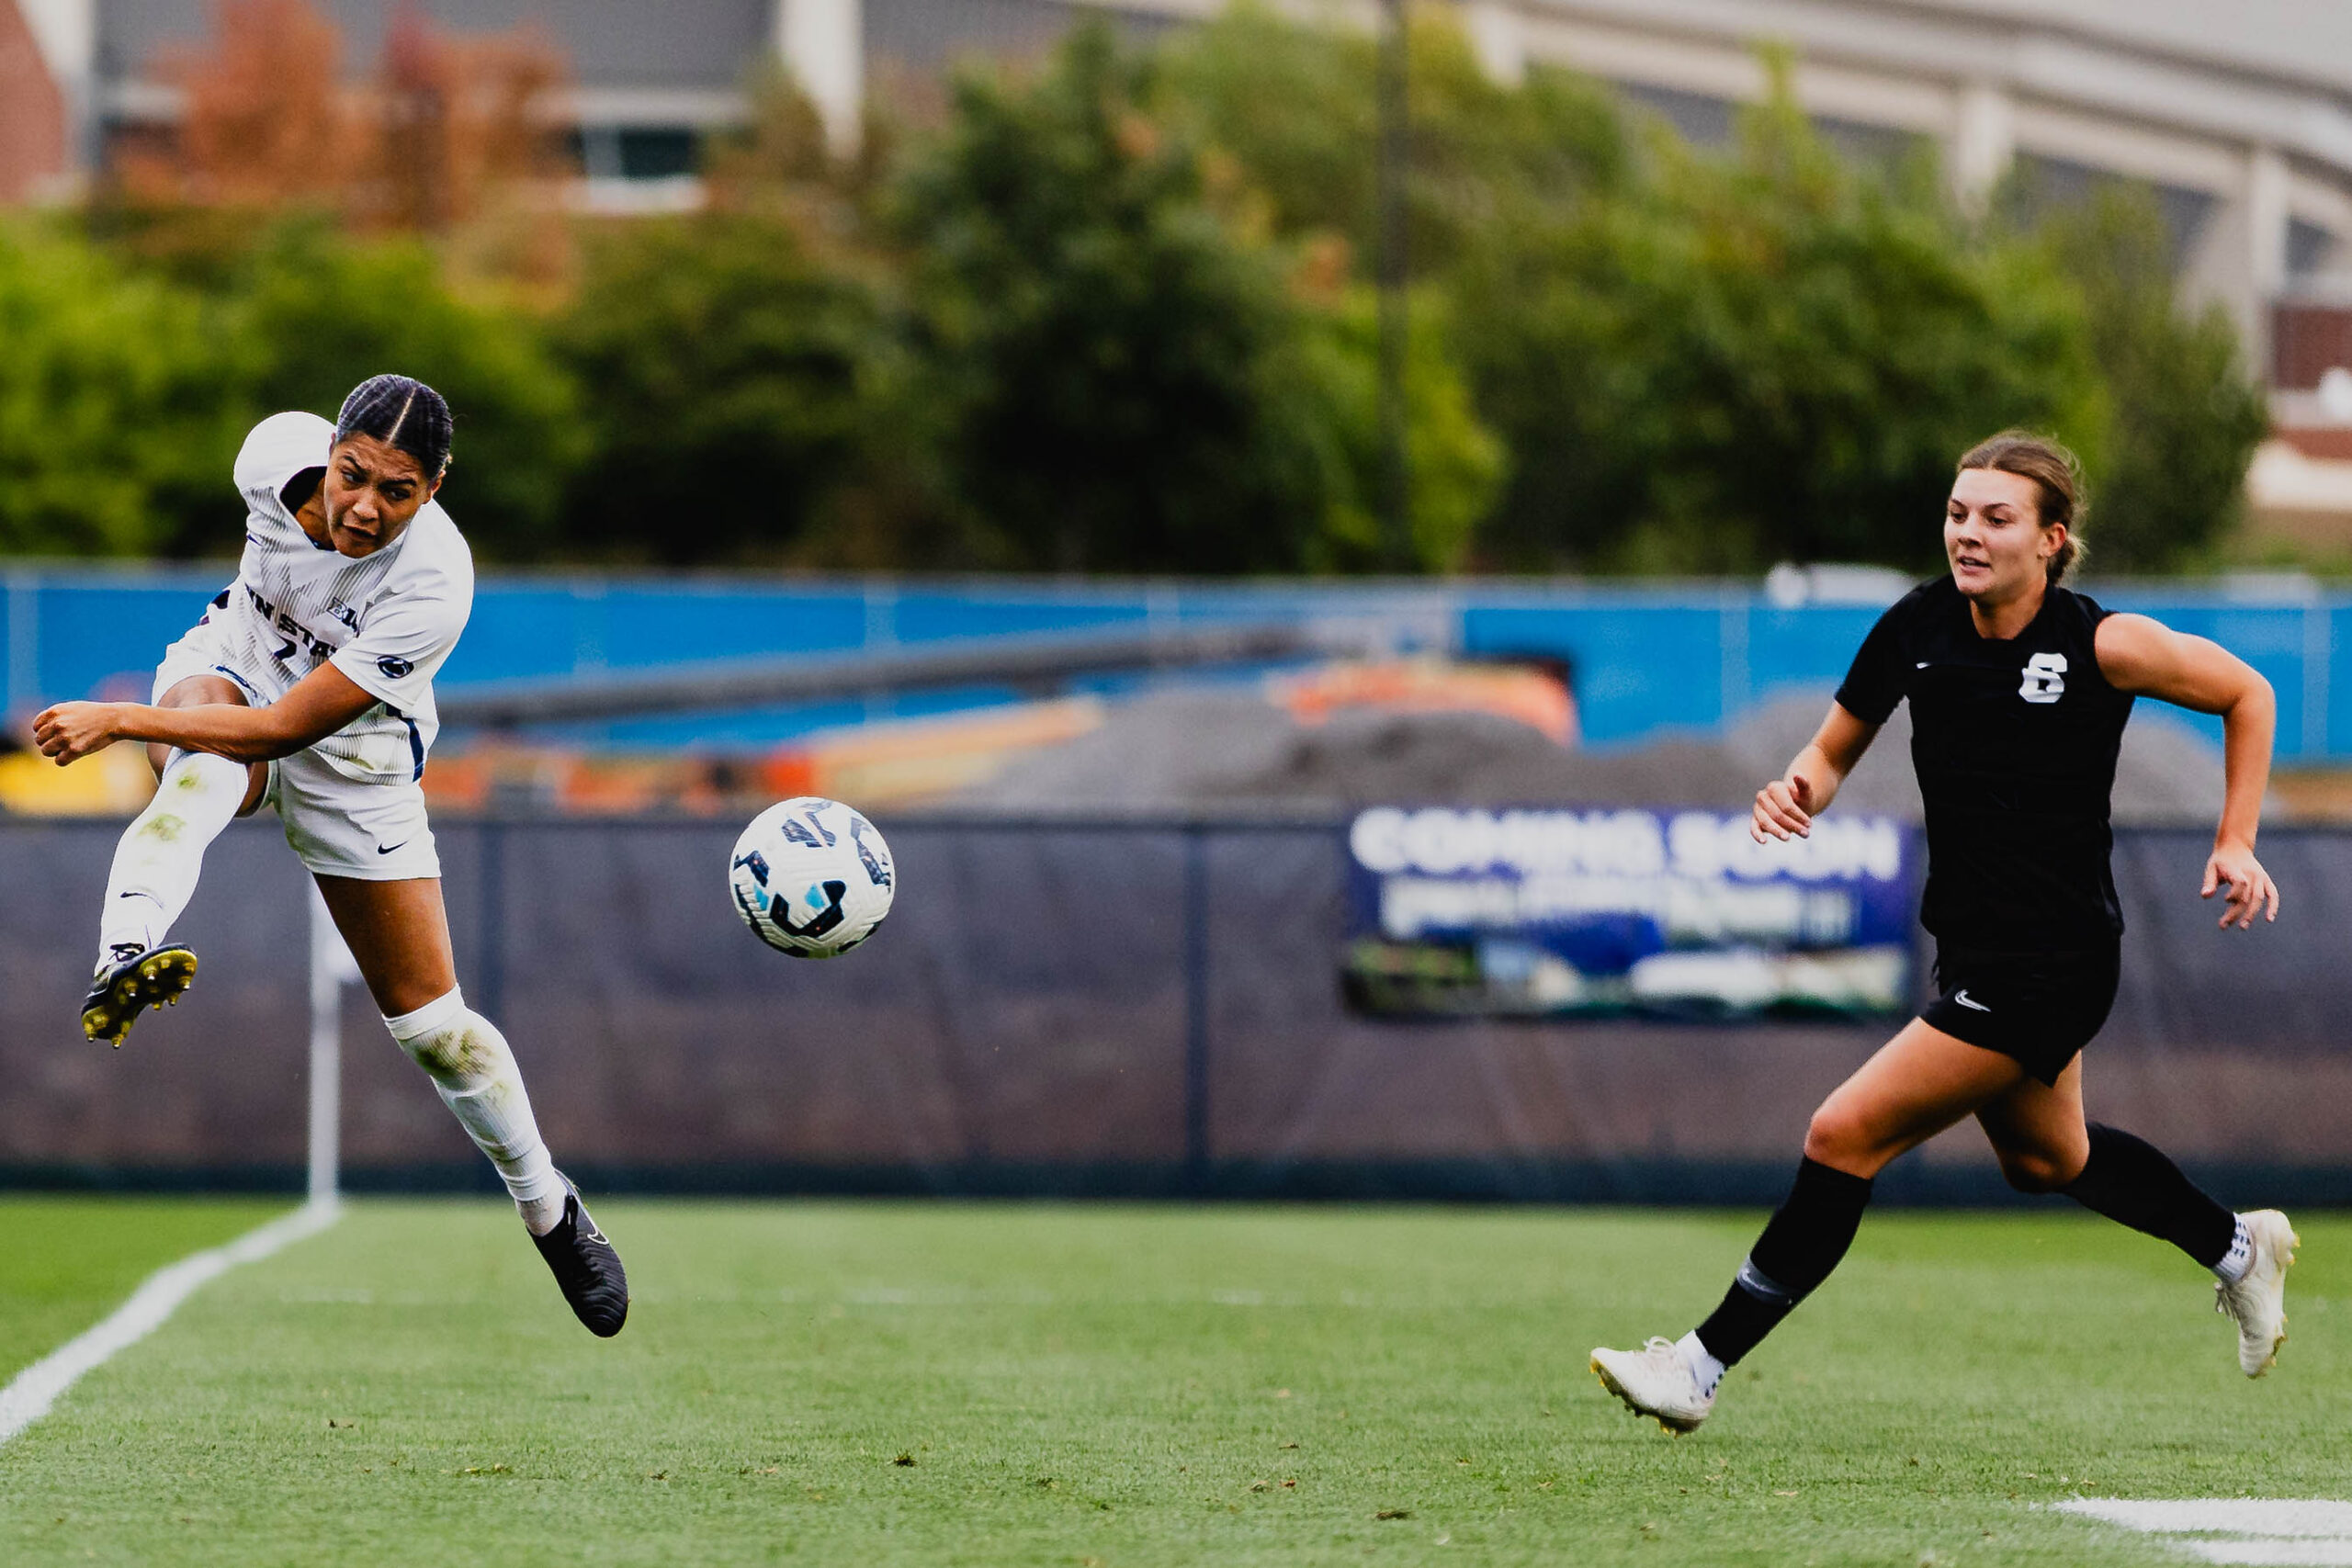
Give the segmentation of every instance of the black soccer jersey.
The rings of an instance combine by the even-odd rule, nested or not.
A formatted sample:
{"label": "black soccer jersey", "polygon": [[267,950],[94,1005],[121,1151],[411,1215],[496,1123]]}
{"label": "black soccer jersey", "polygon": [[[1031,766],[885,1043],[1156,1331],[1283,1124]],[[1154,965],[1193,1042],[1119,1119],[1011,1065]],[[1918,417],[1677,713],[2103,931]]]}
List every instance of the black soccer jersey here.
{"label": "black soccer jersey", "polygon": [[1968,604],[1948,575],[1917,588],[1885,613],[1866,638],[1836,699],[1865,723],[1883,724],[1901,699],[1910,701],[1915,765],[1925,806],[1930,863],[1921,922],[1943,942],[1994,952],[2099,949],[2111,945],[2123,929],[2111,871],[2110,800],[2120,742],[2133,700],[2104,679],[2095,653],[2095,629],[2108,613],[2088,597],[2052,586],[2032,622],[2012,640],[1985,639],[1974,628]]}

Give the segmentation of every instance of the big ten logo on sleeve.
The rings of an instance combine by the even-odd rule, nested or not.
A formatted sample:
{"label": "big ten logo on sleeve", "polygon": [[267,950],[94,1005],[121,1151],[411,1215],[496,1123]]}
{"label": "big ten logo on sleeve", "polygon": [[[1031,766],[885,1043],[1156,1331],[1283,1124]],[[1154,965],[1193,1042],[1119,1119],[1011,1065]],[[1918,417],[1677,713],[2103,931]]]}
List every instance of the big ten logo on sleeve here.
{"label": "big ten logo on sleeve", "polygon": [[2027,703],[2044,705],[2058,703],[2064,691],[2064,675],[2067,668],[2067,658],[2062,653],[2045,652],[2030,655],[2024,667],[2019,694]]}

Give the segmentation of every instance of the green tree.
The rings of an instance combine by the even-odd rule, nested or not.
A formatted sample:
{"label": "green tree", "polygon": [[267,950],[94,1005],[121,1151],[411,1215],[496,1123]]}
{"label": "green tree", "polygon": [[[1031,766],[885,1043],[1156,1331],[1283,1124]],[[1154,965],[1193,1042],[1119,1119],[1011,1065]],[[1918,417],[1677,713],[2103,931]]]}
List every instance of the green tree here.
{"label": "green tree", "polygon": [[1939,501],[1957,454],[1980,436],[2010,423],[2054,430],[2096,459],[2106,423],[2103,396],[2076,293],[2033,246],[1974,242],[1930,184],[1861,178],[1845,165],[1783,94],[1746,118],[1737,155],[1724,160],[1662,144],[1655,177],[1631,195],[1591,202],[1566,217],[1497,225],[1462,281],[1464,346],[1486,408],[1519,457],[1511,487],[1487,532],[1493,553],[1505,561],[1659,570],[1750,570],[1781,558],[1869,559],[1916,567],[1934,559]]}
{"label": "green tree", "polygon": [[[712,209],[696,217],[548,228],[576,259],[565,299],[534,298],[465,260],[465,242],[355,238],[325,216],[101,203],[80,226],[17,220],[0,239],[0,549],[220,554],[237,536],[228,463],[249,422],[281,407],[330,412],[359,378],[399,368],[443,389],[459,422],[447,502],[486,558],[1225,572],[1384,570],[1379,336],[1374,302],[1376,49],[1366,32],[1302,25],[1249,1],[1129,54],[1101,27],[1080,28],[1040,73],[957,79],[943,123],[924,130],[877,118],[857,160],[831,158],[809,105],[776,78],[756,85],[751,123],[709,150]],[[2002,424],[2048,429],[2084,453],[2096,496],[2088,536],[2104,567],[2172,570],[2214,558],[2265,414],[2225,318],[2179,307],[2158,214],[2143,192],[2037,214],[2015,197],[1991,222],[1958,213],[1926,156],[1857,170],[1779,92],[1726,152],[1697,152],[1576,75],[1540,68],[1512,85],[1489,79],[1446,8],[1424,6],[1409,28],[1413,156],[1404,191],[1412,276],[1404,383],[1414,566],[1747,572],[1785,557],[1927,564],[1953,457]]]}
{"label": "green tree", "polygon": [[[1355,29],[1304,25],[1247,0],[1163,45],[1154,80],[1155,107],[1236,165],[1250,188],[1267,203],[1275,231],[1287,236],[1329,233],[1348,242],[1360,276],[1368,276],[1376,250],[1377,44]],[[1485,228],[1514,209],[1571,207],[1594,191],[1613,188],[1633,175],[1632,148],[1616,105],[1599,85],[1569,73],[1538,68],[1516,87],[1498,84],[1487,73],[1452,17],[1416,8],[1408,29],[1409,156],[1404,190],[1408,255],[1419,276],[1446,276],[1465,257]]]}
{"label": "green tree", "polygon": [[[1252,231],[1249,194],[1220,175],[1185,129],[1156,115],[1150,64],[1119,56],[1105,28],[1076,32],[1044,76],[1027,88],[973,74],[958,81],[952,119],[941,139],[916,152],[896,193],[897,231],[909,250],[911,316],[924,400],[941,412],[943,468],[956,500],[981,519],[1000,562],[1026,569],[1261,571],[1368,565],[1361,542],[1371,479],[1363,432],[1369,352],[1361,309],[1305,299],[1314,261]],[[1449,364],[1422,360],[1424,435],[1453,461],[1490,472],[1491,458],[1463,400],[1442,389]],[[1421,538],[1444,550],[1444,525]]]}
{"label": "green tree", "polygon": [[[1372,572],[1390,570],[1381,494],[1384,462],[1375,296],[1360,284],[1308,313],[1295,355],[1301,384],[1274,401],[1273,415],[1298,421],[1298,440],[1317,447],[1328,477],[1321,526],[1306,543],[1299,567],[1314,572]],[[1419,300],[1408,337],[1403,389],[1411,562],[1422,570],[1453,570],[1467,563],[1477,527],[1496,497],[1506,462],[1502,444],[1480,420],[1465,379],[1453,357],[1442,300],[1430,294]]]}
{"label": "green tree", "polygon": [[886,321],[871,292],[845,275],[818,266],[787,223],[766,217],[720,213],[618,225],[593,237],[579,292],[554,328],[554,344],[581,388],[591,454],[573,478],[563,513],[567,547],[597,557],[673,562],[777,559],[803,542],[839,488],[860,471],[871,440],[888,431],[878,412],[887,397],[893,354]]}
{"label": "green tree", "polygon": [[2041,231],[2059,266],[2072,278],[2086,300],[2093,353],[2109,390],[2111,419],[2101,460],[2092,470],[2092,502],[2085,533],[2097,569],[2148,571],[2183,569],[2206,562],[2243,511],[2246,468],[2269,425],[2263,393],[2245,372],[2237,334],[2221,305],[2191,310],[2177,296],[2166,230],[2152,192],[2118,183],[2099,191],[2087,202],[2052,209],[2041,221]]}
{"label": "green tree", "polygon": [[[456,420],[452,466],[441,497],[478,551],[491,558],[528,559],[565,551],[559,528],[565,482],[585,446],[571,380],[546,350],[537,321],[514,307],[462,300],[446,286],[433,253],[413,239],[354,240],[315,224],[291,223],[276,230],[235,267],[212,300],[215,334],[250,360],[247,373],[230,397],[254,417],[281,409],[308,409],[332,418],[350,389],[371,375],[392,370],[425,380],[447,397]],[[170,546],[183,553],[218,553],[233,533],[236,501],[225,479],[233,443],[218,458],[226,513],[209,508],[178,515]]]}
{"label": "green tree", "polygon": [[[1931,561],[1936,503],[1959,450],[2011,422],[2056,430],[2112,474],[2109,495],[2132,498],[2131,430],[2150,432],[2149,450],[2218,448],[2196,505],[2203,516],[2239,482],[2243,397],[2215,380],[2229,343],[2220,321],[2175,323],[2164,272],[2114,265],[2104,251],[2079,265],[2039,237],[1973,225],[1953,209],[1929,156],[1855,168],[1804,121],[1785,94],[1747,117],[1731,152],[1698,152],[1570,73],[1536,70],[1516,87],[1490,81],[1450,17],[1423,12],[1410,31],[1413,169],[1406,186],[1418,300],[1435,302],[1475,385],[1476,412],[1508,446],[1508,483],[1478,532],[1477,558],[1491,565],[1645,570],[1750,570],[1785,555]],[[1167,44],[1159,90],[1170,115],[1236,164],[1235,181],[1261,193],[1276,234],[1336,233],[1349,243],[1353,276],[1368,276],[1374,224],[1375,50],[1365,35],[1298,24],[1247,4]],[[2120,538],[2109,560],[2147,558]]]}
{"label": "green tree", "polygon": [[951,126],[906,172],[897,209],[910,247],[916,346],[938,405],[947,412],[945,464],[958,500],[986,520],[1005,565],[1054,570],[1278,570],[1293,565],[1322,495],[1314,451],[1281,439],[1268,404],[1289,311],[1275,258],[1241,243],[1228,217],[1209,206],[1195,155],[1137,107],[1138,66],[1116,57],[1107,28],[1080,28],[1039,83],[1025,90],[974,73],[958,80]]}
{"label": "green tree", "polygon": [[53,225],[27,218],[0,226],[0,553],[141,555],[164,544],[166,520],[209,479],[222,487],[239,429],[220,394],[217,362],[197,300],[160,278],[131,276],[107,254]]}

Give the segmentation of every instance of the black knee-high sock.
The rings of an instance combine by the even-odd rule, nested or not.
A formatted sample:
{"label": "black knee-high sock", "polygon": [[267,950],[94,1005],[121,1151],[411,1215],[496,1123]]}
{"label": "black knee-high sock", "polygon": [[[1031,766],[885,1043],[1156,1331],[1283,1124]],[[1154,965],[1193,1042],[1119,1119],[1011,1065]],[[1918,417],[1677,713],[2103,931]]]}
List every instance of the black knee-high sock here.
{"label": "black knee-high sock", "polygon": [[2166,1156],[2149,1144],[2127,1132],[2095,1122],[2089,1123],[2090,1156],[2082,1172],[2064,1192],[2092,1211],[2136,1230],[2172,1243],[2208,1269],[2220,1265],[2231,1249],[2237,1226],[2234,1213],[2193,1184]]}
{"label": "black knee-high sock", "polygon": [[1833,1271],[1849,1247],[1871,1193],[1872,1180],[1842,1172],[1809,1158],[1803,1159],[1791,1193],[1765,1227],[1720,1306],[1695,1331],[1709,1354],[1728,1366],[1736,1363]]}

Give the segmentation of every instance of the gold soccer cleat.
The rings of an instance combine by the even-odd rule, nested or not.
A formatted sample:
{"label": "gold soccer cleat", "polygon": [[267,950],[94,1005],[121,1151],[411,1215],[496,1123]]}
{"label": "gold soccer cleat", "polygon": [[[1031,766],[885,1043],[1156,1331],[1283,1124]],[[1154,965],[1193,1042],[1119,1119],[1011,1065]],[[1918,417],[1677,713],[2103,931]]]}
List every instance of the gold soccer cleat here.
{"label": "gold soccer cleat", "polygon": [[104,1041],[119,1049],[139,1014],[148,1007],[175,1002],[191,986],[198,968],[198,956],[186,946],[172,944],[149,950],[118,949],[118,957],[96,971],[81,1015],[86,1038]]}

